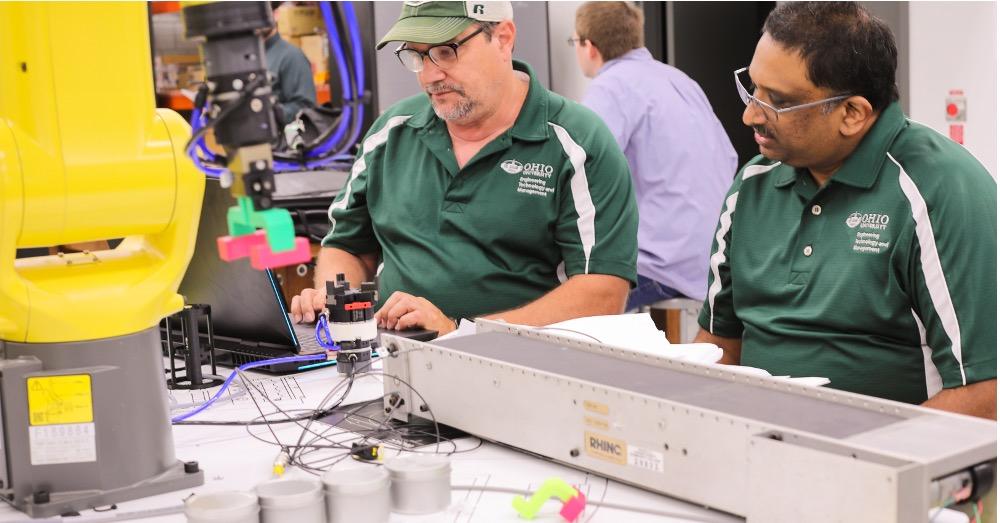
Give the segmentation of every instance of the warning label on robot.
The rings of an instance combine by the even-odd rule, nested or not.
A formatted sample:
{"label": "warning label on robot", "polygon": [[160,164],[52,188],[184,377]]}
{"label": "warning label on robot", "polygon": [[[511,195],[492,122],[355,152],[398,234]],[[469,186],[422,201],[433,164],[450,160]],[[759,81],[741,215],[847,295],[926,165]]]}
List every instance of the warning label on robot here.
{"label": "warning label on robot", "polygon": [[29,415],[29,425],[34,426],[81,423],[93,423],[93,407],[91,383],[91,376],[86,374],[81,375],[69,375],[34,377],[27,378],[27,391]]}
{"label": "warning label on robot", "polygon": [[30,454],[32,466],[41,465],[91,462],[96,461],[96,440],[94,423],[76,423],[74,424],[34,426],[29,426]]}

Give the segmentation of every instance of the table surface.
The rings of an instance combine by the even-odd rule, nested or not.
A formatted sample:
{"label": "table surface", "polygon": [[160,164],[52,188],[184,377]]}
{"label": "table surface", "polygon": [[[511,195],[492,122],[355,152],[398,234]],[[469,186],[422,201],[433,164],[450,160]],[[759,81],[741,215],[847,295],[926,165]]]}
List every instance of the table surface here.
{"label": "table surface", "polygon": [[[297,441],[303,428],[293,422],[273,427],[274,433],[265,426],[174,426],[173,432],[177,458],[185,461],[196,460],[205,472],[205,482],[202,486],[117,504],[117,510],[109,512],[84,511],[79,517],[66,517],[61,520],[82,523],[130,520],[167,523],[185,520],[181,510],[183,499],[192,494],[229,490],[252,490],[257,483],[272,479],[271,470],[279,449],[273,442],[275,437],[288,445]],[[589,499],[678,514],[674,519],[603,507],[588,507],[578,521],[585,523],[618,522],[678,522],[701,521],[736,522],[743,520],[557,464],[520,452],[472,438],[462,438],[454,445],[442,443],[439,450],[444,453],[457,449],[451,456],[452,484],[535,490],[548,477],[559,477],[578,487]],[[263,399],[259,393],[228,395],[192,420],[251,420],[260,414],[252,399],[258,399],[266,413],[276,412],[276,406],[289,411],[315,408],[330,391],[345,380],[332,368],[323,368],[299,374],[279,377],[250,372],[246,374],[267,396]],[[451,506],[444,512],[422,516],[392,515],[391,522],[521,522],[511,505],[513,494],[468,490],[453,490]],[[382,397],[381,375],[371,374],[357,378],[345,404]],[[216,389],[199,391],[171,391],[171,401],[175,404],[197,404],[208,398]],[[559,504],[552,499],[543,507],[535,521],[560,523]],[[0,522],[31,520],[27,516],[8,506],[1,506]],[[290,468],[284,477],[313,477],[300,469]],[[333,468],[361,466],[345,459]],[[418,450],[433,453],[432,445]],[[172,514],[150,516],[172,509]],[[386,455],[391,456],[401,451],[389,450]],[[334,457],[339,452],[323,451]]]}

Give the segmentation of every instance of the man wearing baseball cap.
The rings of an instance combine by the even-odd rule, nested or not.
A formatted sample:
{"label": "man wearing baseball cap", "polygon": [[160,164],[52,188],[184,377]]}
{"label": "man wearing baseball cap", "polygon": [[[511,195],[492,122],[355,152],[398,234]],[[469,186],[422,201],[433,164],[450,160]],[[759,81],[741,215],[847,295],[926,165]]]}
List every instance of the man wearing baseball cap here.
{"label": "man wearing baseball cap", "polygon": [[453,330],[459,317],[501,318],[512,323],[543,325],[577,317],[622,312],[629,289],[636,279],[637,211],[627,163],[611,134],[594,113],[543,88],[528,65],[512,58],[516,29],[510,2],[408,2],[378,48],[394,42],[400,65],[415,73],[423,93],[393,105],[374,123],[364,139],[347,183],[329,209],[331,227],[316,262],[316,289],[307,289],[292,301],[292,313],[296,321],[312,321],[325,302],[325,282],[344,272],[354,287],[378,274],[383,301],[376,317],[381,326],[394,329],[425,328],[444,334]]}

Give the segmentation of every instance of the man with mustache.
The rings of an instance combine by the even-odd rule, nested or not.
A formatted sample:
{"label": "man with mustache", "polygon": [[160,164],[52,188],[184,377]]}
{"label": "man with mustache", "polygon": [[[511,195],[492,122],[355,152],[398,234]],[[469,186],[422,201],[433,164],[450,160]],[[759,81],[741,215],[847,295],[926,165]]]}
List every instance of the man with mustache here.
{"label": "man with mustache", "polygon": [[826,376],[834,388],[988,418],[996,419],[996,180],[967,150],[929,128],[905,118],[899,105],[895,77],[897,52],[890,28],[853,2],[791,2],[780,5],[769,16],[749,67],[735,71],[738,92],[747,105],[742,119],[754,132],[761,154],[742,168],[726,198],[714,239],[707,295],[697,341],[714,342],[725,350],[723,362],[763,368],[776,375]]}
{"label": "man with mustache", "polygon": [[622,312],[630,286],[636,280],[637,210],[626,160],[606,127],[594,113],[543,88],[528,65],[511,58],[516,34],[510,2],[430,2],[406,1],[399,19],[378,45],[401,41],[396,53],[402,66],[415,73],[424,93],[395,104],[373,124],[363,143],[348,181],[329,209],[331,228],[316,262],[316,286],[293,299],[291,311],[295,321],[311,321],[325,304],[324,283],[342,271],[354,286],[378,274],[383,302],[375,317],[380,326],[397,329],[424,328],[444,334],[455,329],[457,318],[490,317],[523,324],[542,325],[577,317]]}

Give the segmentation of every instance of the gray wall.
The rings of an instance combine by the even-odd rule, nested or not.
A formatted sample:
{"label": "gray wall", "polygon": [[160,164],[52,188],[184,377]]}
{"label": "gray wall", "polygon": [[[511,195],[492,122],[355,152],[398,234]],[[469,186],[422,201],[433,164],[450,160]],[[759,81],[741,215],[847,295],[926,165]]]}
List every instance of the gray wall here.
{"label": "gray wall", "polygon": [[582,99],[589,81],[582,73],[577,62],[575,49],[567,44],[567,39],[572,37],[575,31],[575,11],[585,2],[575,1],[556,1],[547,3],[550,26],[549,31],[549,40],[552,76],[552,90],[568,98],[578,101]]}
{"label": "gray wall", "polygon": [[[512,2],[514,10],[514,20],[517,27],[517,40],[515,46],[514,57],[530,64],[541,83],[548,88],[551,84],[549,62],[548,16],[546,2],[522,2]],[[420,92],[415,74],[404,69],[394,55],[395,45],[391,44],[376,52],[376,70],[378,85],[378,97],[379,113],[383,112],[396,102]],[[397,19],[402,7],[402,2],[375,2],[375,27],[376,39],[380,39]]]}
{"label": "gray wall", "polygon": [[909,2],[901,1],[866,1],[860,3],[872,14],[886,23],[894,33],[898,54],[898,62],[896,78],[900,94],[900,102],[905,114],[910,114],[909,99],[909,64],[908,25]]}

